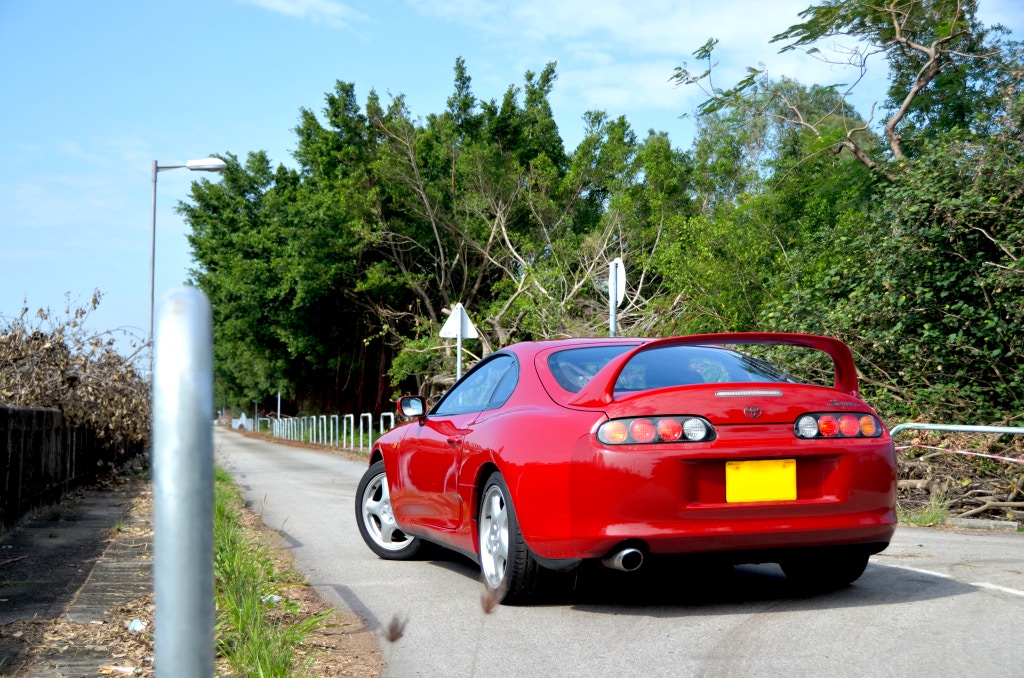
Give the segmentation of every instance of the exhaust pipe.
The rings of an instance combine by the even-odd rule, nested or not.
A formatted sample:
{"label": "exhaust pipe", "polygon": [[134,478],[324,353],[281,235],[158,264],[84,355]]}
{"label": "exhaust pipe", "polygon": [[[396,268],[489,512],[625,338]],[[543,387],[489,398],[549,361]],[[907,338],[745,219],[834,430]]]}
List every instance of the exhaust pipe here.
{"label": "exhaust pipe", "polygon": [[635,571],[641,567],[644,561],[644,554],[638,549],[629,547],[613,553],[601,560],[602,565],[608,568],[626,572],[631,572]]}

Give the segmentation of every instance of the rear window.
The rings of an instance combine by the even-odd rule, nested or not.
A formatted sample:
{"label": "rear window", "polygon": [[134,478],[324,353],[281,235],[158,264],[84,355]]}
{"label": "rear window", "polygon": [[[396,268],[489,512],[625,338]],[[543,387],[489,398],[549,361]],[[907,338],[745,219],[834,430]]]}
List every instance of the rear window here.
{"label": "rear window", "polygon": [[589,382],[598,371],[614,358],[629,350],[633,349],[636,345],[615,345],[613,346],[595,346],[563,350],[552,354],[547,361],[549,370],[560,387],[569,392],[577,393]]}
{"label": "rear window", "polygon": [[669,346],[641,352],[626,364],[616,383],[615,392],[635,391],[694,384],[736,382],[781,382],[792,381],[784,371],[761,359],[728,349],[698,346]]}

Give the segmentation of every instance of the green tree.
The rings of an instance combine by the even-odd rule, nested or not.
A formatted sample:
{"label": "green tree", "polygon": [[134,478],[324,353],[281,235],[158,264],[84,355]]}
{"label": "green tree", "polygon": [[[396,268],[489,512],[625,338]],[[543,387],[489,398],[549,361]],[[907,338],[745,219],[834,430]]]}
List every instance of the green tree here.
{"label": "green tree", "polygon": [[785,329],[833,334],[852,343],[860,355],[867,387],[888,412],[905,416],[934,416],[962,420],[995,419],[1017,416],[1024,396],[1021,368],[1022,276],[1019,262],[1024,242],[1024,192],[1021,188],[1024,154],[1022,81],[1024,70],[1019,53],[1004,56],[999,68],[1006,76],[997,87],[1001,103],[984,135],[957,129],[930,138],[873,202],[870,210],[848,213],[828,233],[820,248],[804,250],[792,268],[791,284],[768,314],[772,323]]}
{"label": "green tree", "polygon": [[[737,109],[768,116],[808,130],[839,152],[849,152],[867,167],[892,180],[892,174],[862,135],[873,119],[874,111],[867,122],[844,115],[845,99],[865,75],[870,57],[882,53],[890,66],[891,81],[883,130],[889,156],[896,161],[905,156],[905,135],[917,136],[931,127],[937,133],[974,119],[992,103],[979,93],[990,92],[992,65],[1002,50],[994,40],[1005,32],[1001,29],[986,30],[975,18],[976,0],[887,0],[881,4],[854,0],[832,0],[811,6],[799,14],[804,21],[773,37],[772,42],[787,42],[780,52],[799,49],[830,62],[845,62],[859,73],[853,85],[832,85],[827,88],[838,95],[836,107],[825,118],[834,121],[839,114],[845,121],[841,129],[822,130],[820,116],[814,115],[769,82],[763,68],[749,68],[746,77],[728,89],[711,84],[713,38],[693,54],[708,67],[698,74],[683,67],[677,68],[673,79],[680,84],[696,84],[709,96],[699,109],[703,114],[725,109]],[[843,48],[839,55],[824,55],[816,45],[826,40],[849,37],[860,42],[858,47]],[[778,97],[785,105],[782,110],[768,108],[763,104]]]}

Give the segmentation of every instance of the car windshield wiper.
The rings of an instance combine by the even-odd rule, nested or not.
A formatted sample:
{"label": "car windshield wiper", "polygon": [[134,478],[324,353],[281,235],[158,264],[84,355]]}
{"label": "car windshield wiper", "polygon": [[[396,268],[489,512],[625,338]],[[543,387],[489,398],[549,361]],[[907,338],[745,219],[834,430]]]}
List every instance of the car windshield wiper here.
{"label": "car windshield wiper", "polygon": [[781,370],[771,363],[763,359],[745,354],[738,354],[743,363],[755,371],[775,381],[784,382],[793,382],[794,380],[789,377],[788,369]]}

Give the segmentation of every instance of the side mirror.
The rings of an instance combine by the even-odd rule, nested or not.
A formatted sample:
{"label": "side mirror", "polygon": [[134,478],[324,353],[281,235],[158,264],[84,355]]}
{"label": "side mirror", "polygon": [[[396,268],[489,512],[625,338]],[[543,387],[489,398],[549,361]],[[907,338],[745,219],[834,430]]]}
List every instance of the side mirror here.
{"label": "side mirror", "polygon": [[399,399],[398,404],[399,412],[405,417],[409,419],[423,417],[426,411],[426,406],[425,399],[420,396],[404,396]]}

